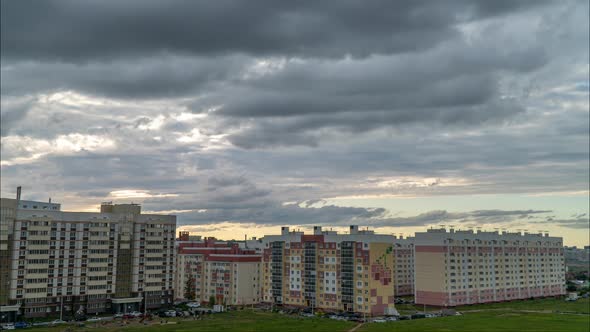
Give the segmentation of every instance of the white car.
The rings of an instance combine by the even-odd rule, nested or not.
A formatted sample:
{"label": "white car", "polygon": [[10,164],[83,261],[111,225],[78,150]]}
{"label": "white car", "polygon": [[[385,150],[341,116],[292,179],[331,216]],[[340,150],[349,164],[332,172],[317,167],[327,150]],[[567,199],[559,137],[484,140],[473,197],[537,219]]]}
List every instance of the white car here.
{"label": "white car", "polygon": [[14,324],[12,323],[6,323],[1,325],[2,329],[7,330],[14,330],[15,328]]}
{"label": "white car", "polygon": [[384,319],[383,319],[374,319],[373,322],[376,323],[384,323],[388,321]]}
{"label": "white car", "polygon": [[143,315],[144,314],[138,311],[132,311],[134,312],[130,312],[129,315],[131,315],[135,317],[139,317]]}
{"label": "white car", "polygon": [[50,322],[51,325],[65,324],[67,322],[59,319],[57,319]]}
{"label": "white car", "polygon": [[169,317],[176,317],[176,311],[172,310],[168,310],[167,312],[166,310],[166,316]]}
{"label": "white car", "polygon": [[197,308],[201,306],[202,305],[198,302],[191,302],[187,304],[186,303],[187,307],[192,308]]}

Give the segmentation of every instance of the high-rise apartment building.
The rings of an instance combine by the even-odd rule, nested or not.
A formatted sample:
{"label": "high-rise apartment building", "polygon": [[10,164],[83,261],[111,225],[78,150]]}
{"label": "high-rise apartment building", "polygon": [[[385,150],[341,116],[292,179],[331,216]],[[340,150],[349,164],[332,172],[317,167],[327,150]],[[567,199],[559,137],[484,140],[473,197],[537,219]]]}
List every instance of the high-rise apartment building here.
{"label": "high-rise apartment building", "polygon": [[168,215],[142,214],[138,204],[120,204],[102,203],[100,212],[62,212],[59,204],[14,199],[1,198],[0,251],[2,283],[0,287],[0,305],[17,310],[26,317],[45,316],[63,311],[69,314],[82,308],[86,313],[107,312],[126,312],[134,310],[154,309],[173,302],[174,249],[176,217]]}
{"label": "high-rise apartment building", "polygon": [[395,296],[414,296],[414,239],[410,237],[405,238],[399,237],[394,237],[393,249],[394,263],[394,276]]}
{"label": "high-rise apartment building", "polygon": [[382,315],[394,311],[394,290],[393,235],[380,235],[368,230],[359,230],[357,226],[350,226],[350,234],[338,234],[333,231],[322,231],[321,227],[315,226],[313,235],[307,235],[302,232],[291,232],[288,227],[283,227],[280,235],[265,236],[262,240],[263,246],[263,301],[292,306],[304,306],[333,311],[343,310],[375,315]]}
{"label": "high-rise apartment building", "polygon": [[256,253],[253,249],[240,248],[238,243],[220,241],[212,237],[204,238],[189,235],[188,232],[181,232],[176,244],[177,253],[176,258],[176,278],[175,287],[177,299],[190,299],[205,303],[209,303],[212,297],[217,304],[236,305],[243,305],[259,303],[261,299],[261,255]]}
{"label": "high-rise apartment building", "polygon": [[555,296],[565,294],[565,269],[562,237],[551,237],[546,234],[531,234],[472,231],[460,231],[440,229],[430,229],[425,232],[417,232],[415,236],[415,303],[442,306],[454,306],[468,304],[514,300],[535,297]]}

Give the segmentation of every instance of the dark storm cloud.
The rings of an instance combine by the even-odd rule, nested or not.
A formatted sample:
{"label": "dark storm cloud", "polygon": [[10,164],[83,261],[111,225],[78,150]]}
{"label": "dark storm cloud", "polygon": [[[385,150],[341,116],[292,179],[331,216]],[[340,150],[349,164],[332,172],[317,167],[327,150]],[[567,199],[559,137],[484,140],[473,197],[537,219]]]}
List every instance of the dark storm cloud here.
{"label": "dark storm cloud", "polygon": [[1,16],[2,57],[7,60],[25,59],[85,62],[89,60],[126,56],[130,57],[162,52],[186,54],[211,54],[245,53],[257,55],[321,56],[338,57],[348,54],[356,57],[421,50],[456,35],[455,24],[538,6],[539,1],[504,1],[491,4],[487,1],[457,1],[449,2],[425,1],[353,1],[319,2],[315,1],[291,2],[263,1],[177,1],[173,2],[145,1],[84,1],[2,1]]}
{"label": "dark storm cloud", "polygon": [[218,209],[196,212],[180,212],[178,217],[182,224],[197,224],[221,222],[247,223],[254,222],[261,224],[280,225],[310,225],[308,224],[340,226],[352,223],[362,225],[377,227],[413,227],[444,223],[474,223],[478,224],[509,223],[516,221],[520,215],[532,216],[530,215],[550,213],[552,211],[532,210],[521,211],[515,210],[501,210],[458,212],[449,212],[442,210],[429,211],[415,216],[405,217],[391,217],[388,210],[381,208],[364,208],[342,207],[330,205],[326,205],[319,207],[303,207],[297,204],[275,205],[268,206],[263,209]]}
{"label": "dark storm cloud", "polygon": [[108,62],[93,62],[80,64],[44,62],[20,62],[2,67],[1,76],[1,90],[3,95],[17,95],[35,93],[57,92],[67,90],[73,90],[92,95],[105,96],[113,98],[128,98],[149,99],[189,95],[197,90],[202,89],[229,78],[231,73],[239,70],[247,60],[242,57],[191,58],[168,55],[160,57],[146,57]]}

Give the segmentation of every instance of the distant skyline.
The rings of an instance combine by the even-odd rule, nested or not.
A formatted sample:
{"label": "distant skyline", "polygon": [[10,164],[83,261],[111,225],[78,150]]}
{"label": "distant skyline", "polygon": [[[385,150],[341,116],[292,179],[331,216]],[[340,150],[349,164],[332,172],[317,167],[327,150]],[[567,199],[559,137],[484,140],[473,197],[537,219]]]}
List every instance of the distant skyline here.
{"label": "distant skyline", "polygon": [[50,197],[66,210],[96,211],[101,201],[142,203],[143,210],[177,214],[179,227],[204,235],[238,239],[275,233],[283,225],[303,229],[317,224],[341,230],[353,223],[383,232],[409,235],[432,226],[540,231],[563,237],[566,245],[588,246],[590,221],[589,1],[341,1],[333,2],[219,1],[164,2],[160,1],[1,1],[0,107],[1,113],[1,196],[14,197],[16,185],[23,185],[23,199],[46,200]]}

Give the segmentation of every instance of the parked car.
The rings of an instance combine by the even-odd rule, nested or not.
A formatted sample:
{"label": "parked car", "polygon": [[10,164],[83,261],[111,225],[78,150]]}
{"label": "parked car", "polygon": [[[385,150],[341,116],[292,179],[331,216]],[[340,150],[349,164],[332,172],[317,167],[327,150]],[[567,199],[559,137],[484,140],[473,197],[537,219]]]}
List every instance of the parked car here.
{"label": "parked car", "polygon": [[51,325],[56,325],[68,323],[66,321],[59,319],[57,319],[50,322]]}
{"label": "parked car", "polygon": [[174,310],[169,310],[167,311],[166,312],[166,316],[169,317],[176,317],[176,311]]}
{"label": "parked car", "polygon": [[1,325],[0,326],[3,330],[13,330],[15,329],[15,325],[12,323],[5,323]]}
{"label": "parked car", "polygon": [[27,328],[31,326],[32,325],[28,323],[23,321],[18,322],[14,323],[15,327],[15,328],[19,329],[20,328]]}
{"label": "parked car", "polygon": [[103,319],[99,317],[92,317],[88,319],[87,318],[87,322],[95,322],[100,321]]}
{"label": "parked car", "polygon": [[197,308],[201,306],[202,305],[198,302],[190,302],[186,304],[187,307],[192,308]]}
{"label": "parked car", "polygon": [[134,312],[130,312],[129,314],[135,317],[142,317],[143,315],[143,313],[138,311],[132,311]]}
{"label": "parked car", "polygon": [[123,318],[124,314],[122,313],[118,313],[114,315],[113,318]]}

